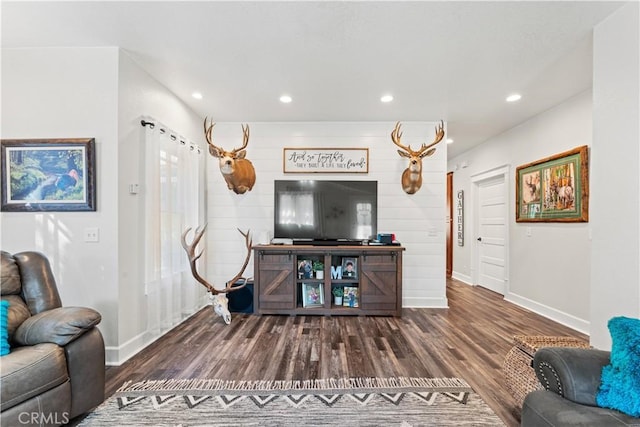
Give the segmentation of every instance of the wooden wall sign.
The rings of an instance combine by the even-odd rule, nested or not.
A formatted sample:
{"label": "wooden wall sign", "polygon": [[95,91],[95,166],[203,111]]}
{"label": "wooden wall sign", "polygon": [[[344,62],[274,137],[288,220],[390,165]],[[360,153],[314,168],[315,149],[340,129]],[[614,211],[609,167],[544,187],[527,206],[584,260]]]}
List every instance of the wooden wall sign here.
{"label": "wooden wall sign", "polygon": [[457,230],[458,246],[464,246],[464,190],[459,190],[457,194],[457,207],[456,205],[457,211]]}
{"label": "wooden wall sign", "polygon": [[369,156],[369,152],[368,148],[284,148],[283,157],[283,173],[368,173]]}

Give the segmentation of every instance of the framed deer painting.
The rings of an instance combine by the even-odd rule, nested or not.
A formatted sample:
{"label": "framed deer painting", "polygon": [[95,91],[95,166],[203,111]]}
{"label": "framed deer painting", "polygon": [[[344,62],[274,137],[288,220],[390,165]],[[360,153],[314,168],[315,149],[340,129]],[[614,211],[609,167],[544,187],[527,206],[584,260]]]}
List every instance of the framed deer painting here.
{"label": "framed deer painting", "polygon": [[588,176],[588,146],[581,146],[568,151],[520,166],[516,170],[516,222],[588,222],[589,183]]}

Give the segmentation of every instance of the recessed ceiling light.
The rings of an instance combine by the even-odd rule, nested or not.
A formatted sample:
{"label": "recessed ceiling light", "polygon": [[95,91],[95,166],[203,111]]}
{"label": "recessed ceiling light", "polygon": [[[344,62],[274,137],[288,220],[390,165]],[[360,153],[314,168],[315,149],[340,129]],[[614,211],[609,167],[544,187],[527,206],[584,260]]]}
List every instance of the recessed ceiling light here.
{"label": "recessed ceiling light", "polygon": [[203,99],[203,95],[199,92],[193,92],[191,96],[196,99],[201,100],[199,99]]}
{"label": "recessed ceiling light", "polygon": [[516,93],[509,95],[506,99],[507,102],[515,102],[521,99],[522,96],[519,94]]}
{"label": "recessed ceiling light", "polygon": [[288,103],[292,102],[292,97],[288,95],[283,95],[278,99],[283,103]]}
{"label": "recessed ceiling light", "polygon": [[447,138],[446,141],[447,144],[450,144],[454,142],[455,141],[451,138]]}
{"label": "recessed ceiling light", "polygon": [[391,102],[393,100],[393,96],[391,95],[385,95],[380,98],[380,100],[381,102],[386,103]]}

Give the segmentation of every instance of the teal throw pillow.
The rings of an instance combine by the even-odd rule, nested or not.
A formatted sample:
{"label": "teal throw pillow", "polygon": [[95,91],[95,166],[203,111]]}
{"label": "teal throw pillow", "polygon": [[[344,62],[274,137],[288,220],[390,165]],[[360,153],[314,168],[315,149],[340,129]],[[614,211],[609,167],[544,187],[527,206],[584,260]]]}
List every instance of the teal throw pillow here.
{"label": "teal throw pillow", "polygon": [[632,416],[640,417],[640,319],[636,319],[624,317],[614,317],[608,321],[608,327],[612,340],[612,345],[610,359],[610,364],[603,368],[601,374],[601,384],[596,399],[597,404],[602,407],[614,409]]}
{"label": "teal throw pillow", "polygon": [[8,339],[8,316],[9,302],[3,299],[0,303],[0,356],[3,356],[9,354],[10,350]]}

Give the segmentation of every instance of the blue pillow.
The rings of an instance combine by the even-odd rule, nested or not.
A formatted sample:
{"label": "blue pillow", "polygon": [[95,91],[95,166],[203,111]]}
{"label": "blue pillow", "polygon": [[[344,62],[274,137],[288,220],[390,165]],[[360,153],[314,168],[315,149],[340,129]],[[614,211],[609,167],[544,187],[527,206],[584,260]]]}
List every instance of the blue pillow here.
{"label": "blue pillow", "polygon": [[5,356],[3,355],[9,354],[10,350],[8,339],[8,314],[9,302],[3,299],[0,303],[0,356]]}
{"label": "blue pillow", "polygon": [[597,404],[602,407],[614,409],[635,417],[640,417],[640,320],[624,317],[614,317],[608,321],[608,327],[612,340],[612,345],[609,365],[603,367],[601,374],[601,384],[596,399]]}

